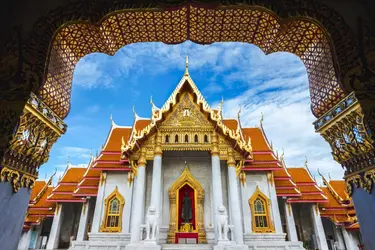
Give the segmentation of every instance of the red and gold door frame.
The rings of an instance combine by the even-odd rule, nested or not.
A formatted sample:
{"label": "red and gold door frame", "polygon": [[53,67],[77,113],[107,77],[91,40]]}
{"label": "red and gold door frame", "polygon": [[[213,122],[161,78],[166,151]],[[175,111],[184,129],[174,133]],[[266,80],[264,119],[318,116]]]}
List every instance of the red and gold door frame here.
{"label": "red and gold door frame", "polygon": [[168,237],[168,243],[175,243],[176,237],[176,233],[179,232],[179,228],[181,224],[181,220],[179,217],[181,206],[181,192],[188,191],[190,196],[191,194],[194,198],[193,211],[193,217],[190,222],[191,222],[193,227],[192,232],[198,233],[198,243],[207,243],[206,238],[206,234],[204,228],[204,190],[200,184],[193,176],[189,170],[187,165],[179,178],[175,181],[169,189],[170,211],[170,219]]}

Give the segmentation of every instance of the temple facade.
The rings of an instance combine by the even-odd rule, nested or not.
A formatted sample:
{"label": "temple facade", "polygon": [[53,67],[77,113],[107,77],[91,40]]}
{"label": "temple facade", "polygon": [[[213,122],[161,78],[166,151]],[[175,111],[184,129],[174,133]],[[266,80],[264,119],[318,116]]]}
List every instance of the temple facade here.
{"label": "temple facade", "polygon": [[52,186],[52,178],[48,181],[37,181],[32,191],[22,234],[19,243],[19,250],[34,249],[106,250],[157,249],[320,249],[350,250],[360,249],[362,243],[353,203],[346,192],[344,180],[338,181],[323,179],[324,186],[320,187],[310,173],[306,165],[300,168],[287,168],[282,156],[276,155],[266,136],[262,126],[247,128],[241,126],[240,115],[235,119],[222,118],[222,103],[215,109],[210,107],[191,78],[186,64],[184,76],[163,106],[159,108],[152,102],[152,118],[142,118],[135,114],[132,126],[119,126],[111,119],[111,128],[100,153],[91,159],[87,168],[74,168],[68,167],[56,186]]}

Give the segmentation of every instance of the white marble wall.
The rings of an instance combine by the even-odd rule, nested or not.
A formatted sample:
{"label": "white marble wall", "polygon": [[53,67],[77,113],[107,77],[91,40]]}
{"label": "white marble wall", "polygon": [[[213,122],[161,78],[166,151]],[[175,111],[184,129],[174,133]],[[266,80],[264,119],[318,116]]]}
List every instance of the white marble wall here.
{"label": "white marble wall", "polygon": [[246,185],[241,188],[242,205],[244,225],[244,233],[249,234],[253,233],[252,231],[252,227],[251,223],[252,217],[249,204],[249,200],[256,190],[257,185],[262,193],[263,192],[270,200],[270,215],[273,222],[275,226],[276,233],[280,234],[284,232],[282,231],[280,215],[275,189],[273,184],[273,187],[268,181],[267,173],[263,172],[250,172],[252,173],[247,173],[246,178]]}
{"label": "white marble wall", "polygon": [[99,186],[98,195],[95,209],[92,229],[91,233],[98,233],[101,224],[103,220],[103,217],[105,213],[104,208],[104,200],[114,191],[117,186],[119,192],[125,200],[123,211],[122,222],[122,233],[130,233],[130,220],[131,216],[130,215],[131,211],[132,199],[132,195],[133,185],[129,186],[127,180],[127,172],[117,172],[111,171],[106,173],[106,179],[105,183],[101,186]]}

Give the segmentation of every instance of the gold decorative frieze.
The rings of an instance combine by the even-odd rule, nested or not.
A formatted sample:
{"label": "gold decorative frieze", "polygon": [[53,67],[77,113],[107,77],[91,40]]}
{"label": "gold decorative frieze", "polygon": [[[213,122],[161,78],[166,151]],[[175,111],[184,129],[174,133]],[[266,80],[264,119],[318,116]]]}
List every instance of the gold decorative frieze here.
{"label": "gold decorative frieze", "polygon": [[333,158],[343,166],[346,170],[346,175],[361,171],[363,169],[369,166],[373,160],[374,148],[370,130],[364,118],[364,114],[360,105],[353,93],[352,93],[315,122],[316,129],[331,146]]}
{"label": "gold decorative frieze", "polygon": [[1,181],[8,181],[12,180],[13,184],[14,190],[18,192],[19,187],[26,187],[31,188],[34,184],[35,179],[38,175],[38,168],[48,160],[51,147],[66,130],[66,124],[51,110],[33,94],[31,94],[29,99],[25,106],[15,131],[9,147],[5,153],[1,165],[5,167],[1,170],[8,173],[7,178],[1,178]]}
{"label": "gold decorative frieze", "polygon": [[[251,157],[252,153],[251,140],[245,141],[241,135],[240,129],[232,130],[223,124],[222,119],[221,110],[217,110],[211,109],[196,86],[193,82],[188,74],[183,77],[178,85],[163,107],[159,109],[152,102],[152,114],[150,124],[140,130],[134,129],[129,141],[126,142],[123,140],[121,149],[124,157],[128,157],[138,151],[141,145],[148,141],[156,133],[160,133],[162,150],[194,150],[209,151],[215,150],[219,153],[220,147],[215,147],[215,139],[211,137],[214,131],[215,131],[226,139],[231,141],[235,145],[236,151],[239,151],[247,157]],[[152,145],[154,151],[160,152],[159,148],[149,141],[147,145]],[[186,91],[181,89],[185,83],[190,90]]]}
{"label": "gold decorative frieze", "polygon": [[14,170],[6,167],[2,167],[1,170],[0,174],[0,178],[1,182],[9,182],[13,185],[12,186],[14,192],[18,192],[20,188],[27,188],[31,189],[34,187],[35,183],[35,177],[29,175],[25,173],[21,173],[17,170]]}

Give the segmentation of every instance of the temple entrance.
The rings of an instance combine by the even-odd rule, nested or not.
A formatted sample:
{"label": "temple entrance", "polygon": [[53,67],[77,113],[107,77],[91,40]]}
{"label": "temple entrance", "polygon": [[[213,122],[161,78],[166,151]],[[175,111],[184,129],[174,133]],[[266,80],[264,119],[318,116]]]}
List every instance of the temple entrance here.
{"label": "temple entrance", "polygon": [[172,185],[169,189],[170,213],[170,219],[167,243],[187,244],[207,243],[206,238],[206,234],[204,228],[204,223],[203,219],[204,211],[204,190],[198,181],[193,176],[189,170],[190,169],[186,166],[182,174]]}

